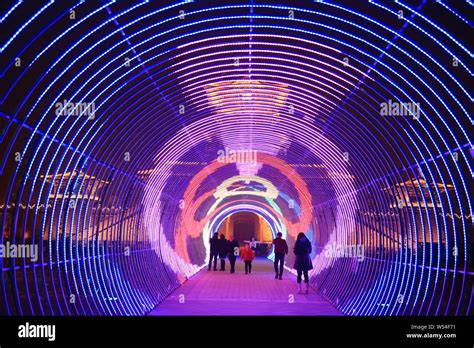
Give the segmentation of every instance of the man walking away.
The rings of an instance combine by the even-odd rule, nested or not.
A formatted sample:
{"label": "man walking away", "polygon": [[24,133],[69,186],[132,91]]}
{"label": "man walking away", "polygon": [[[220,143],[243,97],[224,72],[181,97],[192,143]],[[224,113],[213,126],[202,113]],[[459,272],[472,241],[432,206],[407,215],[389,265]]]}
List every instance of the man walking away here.
{"label": "man walking away", "polygon": [[230,273],[235,273],[235,266],[237,255],[238,257],[240,253],[240,249],[239,242],[235,240],[233,236],[229,236],[228,250],[228,254],[231,270],[230,268]]}
{"label": "man walking away", "polygon": [[221,233],[220,237],[218,245],[219,245],[218,250],[220,261],[221,264],[220,271],[225,271],[225,260],[227,255],[228,249],[228,244],[227,246],[228,241],[225,239],[225,235]]}
{"label": "man walking away", "polygon": [[214,271],[218,270],[217,269],[217,259],[219,246],[218,233],[214,233],[213,237],[210,240],[210,256],[208,268],[208,271],[210,271],[212,262],[212,260],[214,264],[213,267]]}
{"label": "man walking away", "polygon": [[272,242],[275,247],[274,252],[275,256],[274,261],[275,279],[279,279],[282,280],[282,276],[283,270],[284,265],[285,255],[288,254],[288,246],[286,242],[282,237],[282,233],[278,232],[276,237]]}

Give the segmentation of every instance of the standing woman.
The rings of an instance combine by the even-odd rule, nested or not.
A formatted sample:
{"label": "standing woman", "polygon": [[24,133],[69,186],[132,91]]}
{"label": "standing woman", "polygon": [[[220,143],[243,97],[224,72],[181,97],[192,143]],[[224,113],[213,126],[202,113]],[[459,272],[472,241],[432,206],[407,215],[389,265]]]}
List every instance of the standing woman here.
{"label": "standing woman", "polygon": [[294,267],[297,271],[298,293],[302,293],[302,289],[301,285],[302,275],[304,275],[305,289],[305,293],[308,293],[309,286],[309,282],[308,271],[313,269],[311,258],[310,256],[312,249],[311,243],[302,231],[297,235],[297,239],[294,248],[295,258]]}

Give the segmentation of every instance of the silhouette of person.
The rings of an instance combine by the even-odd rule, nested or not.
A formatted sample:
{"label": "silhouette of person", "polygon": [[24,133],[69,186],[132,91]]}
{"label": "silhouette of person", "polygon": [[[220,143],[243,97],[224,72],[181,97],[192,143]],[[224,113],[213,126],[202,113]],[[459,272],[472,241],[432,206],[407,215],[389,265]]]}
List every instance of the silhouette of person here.
{"label": "silhouette of person", "polygon": [[230,273],[235,273],[235,266],[237,255],[238,257],[240,253],[240,249],[239,242],[235,240],[233,236],[229,236],[228,249],[228,256],[230,264],[231,270],[230,268]]}
{"label": "silhouette of person", "polygon": [[278,232],[276,237],[273,241],[272,243],[275,247],[274,252],[275,256],[274,261],[275,279],[280,278],[278,279],[282,280],[282,276],[284,265],[285,255],[288,254],[288,246],[286,242],[286,240],[282,239],[282,233]]}
{"label": "silhouette of person", "polygon": [[215,272],[217,269],[217,259],[219,248],[218,244],[219,242],[218,237],[218,233],[214,233],[212,238],[210,240],[210,256],[208,268],[208,271],[210,271],[212,262],[213,260],[213,268]]}
{"label": "silhouette of person", "polygon": [[250,243],[249,243],[251,250],[255,251],[257,247],[257,245],[259,242],[254,239],[256,238],[252,237]]}
{"label": "silhouette of person", "polygon": [[302,278],[302,274],[304,275],[305,289],[305,293],[308,293],[309,286],[309,282],[308,271],[313,268],[311,259],[310,254],[312,250],[311,242],[308,239],[303,232],[299,232],[294,248],[295,260],[294,267],[297,271],[298,294],[302,292],[301,283]]}
{"label": "silhouette of person", "polygon": [[225,235],[221,233],[218,245],[218,253],[220,261],[221,266],[220,267],[220,271],[225,271],[225,260],[227,255],[228,249],[228,244],[227,246],[228,241],[225,239]]}
{"label": "silhouette of person", "polygon": [[243,240],[243,243],[248,243],[250,247],[253,251],[255,251],[257,247],[257,244],[261,243],[254,238],[256,237],[252,237],[251,240]]}

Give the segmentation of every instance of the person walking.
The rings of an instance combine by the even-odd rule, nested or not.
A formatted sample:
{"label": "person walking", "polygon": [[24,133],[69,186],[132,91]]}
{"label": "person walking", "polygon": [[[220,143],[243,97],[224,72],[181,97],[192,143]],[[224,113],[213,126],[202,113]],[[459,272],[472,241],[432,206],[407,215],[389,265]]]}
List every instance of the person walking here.
{"label": "person walking", "polygon": [[251,273],[252,265],[252,260],[256,259],[255,258],[255,254],[253,250],[251,250],[250,246],[247,244],[244,249],[241,255],[241,260],[243,260],[245,264],[245,274],[249,274]]}
{"label": "person walking", "polygon": [[286,242],[287,241],[282,238],[282,233],[278,231],[277,236],[273,241],[272,244],[275,246],[274,253],[275,254],[274,261],[275,279],[279,279],[282,280],[282,276],[284,265],[285,255],[288,254],[288,246]]}
{"label": "person walking", "polygon": [[247,243],[248,243],[251,249],[251,250],[256,251],[258,243],[259,244],[261,243],[254,238],[256,237],[252,237],[251,240],[245,240],[242,242]]}
{"label": "person walking", "polygon": [[227,246],[228,241],[225,239],[225,235],[221,233],[218,245],[218,254],[220,261],[220,271],[225,271],[225,260],[227,255],[228,249],[228,244]]}
{"label": "person walking", "polygon": [[219,246],[218,233],[214,233],[213,237],[210,240],[210,256],[208,268],[208,271],[210,271],[212,262],[214,267],[213,268],[215,272],[217,269],[217,259],[219,248]]}
{"label": "person walking", "polygon": [[294,248],[295,258],[294,267],[297,271],[298,293],[302,293],[302,289],[301,285],[302,275],[304,275],[305,288],[305,292],[307,295],[309,288],[309,282],[308,271],[313,268],[311,259],[310,254],[312,252],[312,248],[311,243],[308,239],[303,232],[299,232]]}
{"label": "person walking", "polygon": [[255,252],[257,248],[258,243],[260,243],[253,237],[252,237],[249,243],[251,250]]}
{"label": "person walking", "polygon": [[230,273],[235,273],[235,267],[236,259],[240,254],[240,247],[239,242],[234,239],[234,235],[229,237],[228,248],[228,255],[230,266]]}
{"label": "person walking", "polygon": [[260,254],[260,250],[257,247],[262,245],[262,243],[256,240],[255,237],[253,237],[249,240],[245,240],[242,242],[247,243],[248,243],[252,251],[254,251],[256,255],[258,255]]}

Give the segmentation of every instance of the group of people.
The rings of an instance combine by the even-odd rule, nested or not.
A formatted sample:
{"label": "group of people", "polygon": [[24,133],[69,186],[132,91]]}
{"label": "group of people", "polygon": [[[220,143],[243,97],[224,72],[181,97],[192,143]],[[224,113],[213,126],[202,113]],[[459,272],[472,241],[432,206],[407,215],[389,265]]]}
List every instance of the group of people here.
{"label": "group of people", "polygon": [[[208,270],[213,266],[214,271],[217,271],[217,258],[220,258],[220,271],[225,271],[225,260],[228,256],[230,265],[230,273],[235,273],[235,265],[237,257],[240,255],[241,260],[245,262],[245,274],[251,274],[252,266],[252,262],[255,258],[255,245],[251,243],[246,244],[241,254],[239,242],[235,240],[233,236],[226,240],[225,235],[221,234],[219,238],[218,233],[214,233],[213,237],[210,240],[210,256]],[[312,251],[311,243],[302,231],[298,235],[293,250],[295,255],[294,268],[297,272],[298,293],[302,293],[302,281],[304,277],[305,288],[304,292],[308,294],[309,286],[309,277],[308,272],[313,268],[310,255]],[[282,233],[278,232],[276,237],[273,241],[275,255],[274,260],[275,279],[282,280],[285,258],[288,253],[288,246],[285,239],[282,238]]]}
{"label": "group of people", "polygon": [[235,266],[236,260],[239,255],[245,263],[245,270],[246,274],[251,273],[251,263],[254,258],[255,260],[255,254],[248,243],[244,250],[240,256],[240,247],[238,240],[237,242],[232,235],[227,241],[222,233],[219,238],[217,233],[214,234],[210,241],[210,257],[208,267],[209,272],[213,264],[214,271],[217,271],[217,258],[220,258],[220,271],[225,271],[225,260],[228,256],[230,265],[230,273],[235,273]]}

